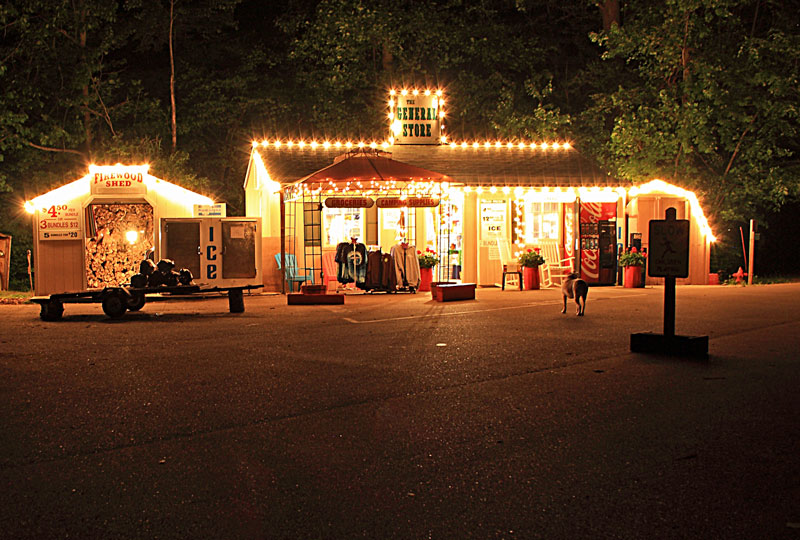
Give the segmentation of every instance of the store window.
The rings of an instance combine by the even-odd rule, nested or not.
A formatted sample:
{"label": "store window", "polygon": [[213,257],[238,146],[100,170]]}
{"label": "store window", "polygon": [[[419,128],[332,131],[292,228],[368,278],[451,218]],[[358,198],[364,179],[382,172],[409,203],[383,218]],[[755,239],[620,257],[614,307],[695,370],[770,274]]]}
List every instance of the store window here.
{"label": "store window", "polygon": [[338,243],[348,241],[352,238],[357,238],[364,242],[364,211],[360,208],[330,208],[324,207],[322,211],[322,232],[324,241],[323,248],[336,247]]}
{"label": "store window", "polygon": [[380,228],[380,240],[382,248],[387,249],[399,242],[408,242],[416,245],[416,208],[379,208]]}
{"label": "store window", "polygon": [[524,240],[526,244],[535,244],[542,240],[558,240],[559,236],[559,202],[544,202],[532,201],[525,204],[524,211],[524,221],[525,225],[524,234]]}
{"label": "store window", "polygon": [[305,246],[319,246],[321,239],[321,229],[320,231],[321,217],[320,204],[315,202],[305,202],[303,208],[304,238]]}

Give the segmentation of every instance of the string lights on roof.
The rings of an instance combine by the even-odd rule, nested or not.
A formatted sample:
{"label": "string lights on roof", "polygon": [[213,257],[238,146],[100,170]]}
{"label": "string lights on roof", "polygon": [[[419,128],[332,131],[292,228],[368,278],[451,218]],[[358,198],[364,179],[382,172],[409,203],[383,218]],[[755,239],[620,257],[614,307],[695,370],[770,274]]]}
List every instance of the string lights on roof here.
{"label": "string lights on roof", "polygon": [[[394,145],[394,137],[382,141],[367,141],[317,140],[265,139],[261,141],[252,141],[252,148],[297,149],[309,149],[316,150],[363,148],[368,147],[374,149],[380,148],[386,150]],[[531,142],[493,141],[465,141],[457,142],[453,141],[447,142],[448,138],[443,136],[441,145],[454,149],[489,150],[497,149],[508,150],[569,150],[574,147],[567,141],[562,142],[556,141]]]}

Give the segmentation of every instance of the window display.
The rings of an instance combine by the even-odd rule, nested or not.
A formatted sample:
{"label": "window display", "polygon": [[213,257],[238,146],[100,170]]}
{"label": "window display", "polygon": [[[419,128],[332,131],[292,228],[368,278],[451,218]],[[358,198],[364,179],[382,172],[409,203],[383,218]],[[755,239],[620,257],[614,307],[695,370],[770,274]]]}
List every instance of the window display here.
{"label": "window display", "polygon": [[558,240],[559,236],[559,203],[555,202],[543,202],[533,201],[525,204],[524,211],[524,221],[525,225],[524,234],[524,240],[526,244],[535,244],[542,240]]}
{"label": "window display", "polygon": [[364,234],[363,225],[364,221],[363,216],[363,209],[359,208],[329,208],[325,207],[322,211],[323,217],[324,247],[337,247],[338,243],[349,241],[350,238],[361,238]]}

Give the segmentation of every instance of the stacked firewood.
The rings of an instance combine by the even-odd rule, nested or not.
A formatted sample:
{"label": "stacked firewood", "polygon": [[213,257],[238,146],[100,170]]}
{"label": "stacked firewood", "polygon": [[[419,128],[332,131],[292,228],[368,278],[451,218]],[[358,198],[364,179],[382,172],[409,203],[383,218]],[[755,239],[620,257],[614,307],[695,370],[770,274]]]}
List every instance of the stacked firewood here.
{"label": "stacked firewood", "polygon": [[[147,204],[109,204],[91,206],[96,234],[87,240],[86,261],[88,288],[99,288],[109,286],[119,286],[130,281],[140,262],[153,247],[153,208]],[[125,236],[132,231],[136,232],[135,237]]]}

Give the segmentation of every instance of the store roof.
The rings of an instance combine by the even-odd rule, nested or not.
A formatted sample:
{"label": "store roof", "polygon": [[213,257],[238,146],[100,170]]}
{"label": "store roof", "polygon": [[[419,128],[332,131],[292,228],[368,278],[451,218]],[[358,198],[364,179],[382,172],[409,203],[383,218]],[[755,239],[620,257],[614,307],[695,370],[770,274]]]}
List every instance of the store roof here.
{"label": "store roof", "polygon": [[[449,176],[451,182],[473,186],[519,186],[564,187],[621,186],[629,183],[619,181],[601,170],[573,147],[522,148],[516,147],[455,146],[393,145],[386,149],[391,159]],[[336,157],[346,153],[344,148],[312,146],[262,144],[253,148],[261,155],[272,180],[282,183],[290,183],[304,178],[333,164]]]}
{"label": "store roof", "polygon": [[451,181],[451,178],[446,175],[393,159],[389,154],[367,148],[355,150],[336,157],[334,163],[298,180],[297,183],[348,182],[354,179],[371,179],[394,180],[403,182],[424,180],[443,181]]}

